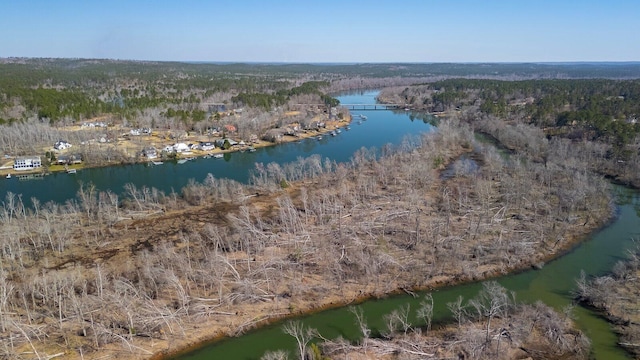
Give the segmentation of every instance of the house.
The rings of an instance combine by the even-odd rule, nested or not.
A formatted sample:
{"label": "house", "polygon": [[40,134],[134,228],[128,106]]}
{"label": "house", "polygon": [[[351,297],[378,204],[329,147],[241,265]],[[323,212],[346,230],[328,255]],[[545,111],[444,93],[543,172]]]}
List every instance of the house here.
{"label": "house", "polygon": [[55,150],[64,150],[69,148],[72,147],[72,146],[73,145],[68,142],[63,140],[59,140],[53,146]]}
{"label": "house", "polygon": [[302,127],[306,130],[318,130],[319,128],[323,128],[327,125],[324,122],[312,119],[306,119],[301,121],[301,123]]}
{"label": "house", "polygon": [[282,141],[285,134],[285,129],[279,128],[275,128],[267,131],[263,137],[263,139],[270,142],[277,143]]}
{"label": "house", "polygon": [[285,135],[294,136],[298,136],[298,134],[301,130],[299,126],[297,125],[293,125],[295,126],[288,126],[284,128],[285,133],[284,133]]}
{"label": "house", "polygon": [[237,129],[234,125],[226,124],[225,126],[224,124],[224,129],[228,132],[236,132],[237,130]]}
{"label": "house", "polygon": [[142,150],[142,155],[148,159],[153,159],[157,158],[157,150],[153,147],[147,147]]}
{"label": "house", "polygon": [[199,145],[199,149],[203,151],[209,151],[215,149],[215,144],[212,142],[200,142]]}
{"label": "house", "polygon": [[233,146],[238,144],[238,142],[234,140],[227,138],[222,138],[217,140],[216,139],[215,144],[216,146],[222,149],[225,149],[224,145],[226,141],[227,142],[229,143],[229,146]]}
{"label": "house", "polygon": [[145,135],[149,135],[153,132],[152,131],[150,128],[140,128],[136,129],[131,129],[130,131],[130,135],[136,136]]}
{"label": "house", "polygon": [[41,158],[38,156],[24,156],[20,157],[16,157],[14,161],[13,169],[18,171],[31,170],[39,168],[42,166]]}
{"label": "house", "polygon": [[175,151],[177,153],[186,152],[184,151],[189,151],[190,149],[188,145],[184,143],[177,143],[173,145],[173,151]]}
{"label": "house", "polygon": [[70,155],[61,155],[57,157],[56,162],[58,164],[64,165],[77,164],[82,162],[82,155],[80,154],[74,154]]}
{"label": "house", "polygon": [[102,122],[85,122],[80,126],[84,127],[88,127],[92,128],[97,127],[107,127],[106,123]]}

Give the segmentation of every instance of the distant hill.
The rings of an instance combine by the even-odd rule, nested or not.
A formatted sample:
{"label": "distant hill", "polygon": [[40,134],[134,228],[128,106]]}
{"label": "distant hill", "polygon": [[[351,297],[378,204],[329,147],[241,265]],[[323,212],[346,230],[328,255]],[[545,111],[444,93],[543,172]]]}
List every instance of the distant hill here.
{"label": "distant hill", "polygon": [[198,74],[241,74],[286,75],[319,74],[329,77],[337,75],[380,78],[387,77],[455,77],[488,78],[513,80],[517,79],[590,78],[630,79],[640,78],[640,62],[621,62],[511,63],[362,63],[358,64],[330,63],[251,63],[209,62],[167,62],[102,59],[63,59],[41,58],[0,58],[1,70],[9,70],[16,65],[30,67],[43,71],[50,75],[52,71],[72,70],[89,74],[104,73],[121,75],[130,74],[144,74],[150,76],[175,73]]}

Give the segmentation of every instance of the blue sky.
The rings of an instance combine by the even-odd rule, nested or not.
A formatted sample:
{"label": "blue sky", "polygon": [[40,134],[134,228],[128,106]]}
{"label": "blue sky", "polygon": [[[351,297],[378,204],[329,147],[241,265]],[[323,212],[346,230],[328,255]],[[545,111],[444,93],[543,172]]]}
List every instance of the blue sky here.
{"label": "blue sky", "polygon": [[303,62],[483,62],[640,61],[640,0],[555,0],[397,0],[343,1],[277,0],[266,1],[248,0],[182,0],[178,1],[160,0],[0,0],[0,57],[64,57],[180,61]]}

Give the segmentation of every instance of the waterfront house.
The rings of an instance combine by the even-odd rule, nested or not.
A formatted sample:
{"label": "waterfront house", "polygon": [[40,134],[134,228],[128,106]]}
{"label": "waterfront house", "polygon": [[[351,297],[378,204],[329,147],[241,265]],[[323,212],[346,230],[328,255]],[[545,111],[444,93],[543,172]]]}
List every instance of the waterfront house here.
{"label": "waterfront house", "polygon": [[40,156],[22,156],[20,157],[16,157],[14,161],[13,169],[19,171],[31,170],[41,168],[42,164]]}
{"label": "waterfront house", "polygon": [[205,151],[209,151],[215,149],[215,144],[212,142],[200,142],[198,147],[199,147],[200,150]]}
{"label": "waterfront house", "polygon": [[311,119],[306,119],[301,121],[301,126],[306,130],[317,130],[326,126],[326,124],[322,121]]}
{"label": "waterfront house", "polygon": [[147,147],[142,150],[142,155],[148,159],[153,159],[157,158],[157,150],[153,147]]}
{"label": "waterfront house", "polygon": [[82,155],[80,154],[73,154],[69,155],[59,155],[56,160],[56,163],[59,164],[63,165],[78,164],[82,162]]}
{"label": "waterfront house", "polygon": [[173,145],[173,150],[177,153],[185,152],[190,150],[189,146],[185,143],[177,143]]}
{"label": "waterfront house", "polygon": [[72,146],[73,145],[68,142],[63,140],[59,140],[53,146],[55,150],[64,150],[69,148],[72,147]]}
{"label": "waterfront house", "polygon": [[226,142],[230,145],[228,146],[233,146],[238,145],[238,142],[232,139],[228,138],[223,138],[215,140],[215,144],[218,148],[225,149],[225,142]]}
{"label": "waterfront house", "polygon": [[276,128],[274,129],[270,129],[264,134],[263,139],[270,142],[277,143],[282,141],[285,134],[285,129],[280,128]]}

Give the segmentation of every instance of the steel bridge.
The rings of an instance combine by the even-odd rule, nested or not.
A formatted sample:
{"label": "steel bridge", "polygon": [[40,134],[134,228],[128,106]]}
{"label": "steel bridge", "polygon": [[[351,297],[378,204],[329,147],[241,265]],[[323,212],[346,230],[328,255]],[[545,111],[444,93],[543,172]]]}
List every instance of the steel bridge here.
{"label": "steel bridge", "polygon": [[344,107],[350,110],[388,110],[401,108],[401,106],[396,104],[387,104],[378,103],[374,104],[340,104],[340,106]]}

